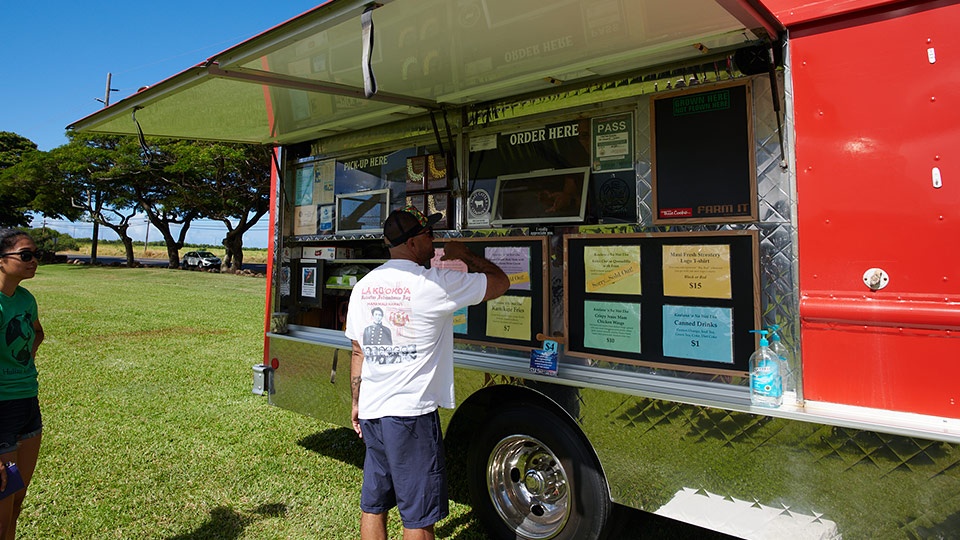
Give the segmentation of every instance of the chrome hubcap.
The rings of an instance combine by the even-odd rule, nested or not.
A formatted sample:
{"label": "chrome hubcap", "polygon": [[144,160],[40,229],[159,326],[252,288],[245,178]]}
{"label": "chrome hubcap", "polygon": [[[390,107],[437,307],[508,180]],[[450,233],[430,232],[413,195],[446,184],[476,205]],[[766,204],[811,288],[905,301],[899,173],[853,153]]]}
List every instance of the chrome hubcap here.
{"label": "chrome hubcap", "polygon": [[504,522],[525,538],[541,540],[553,537],[563,528],[569,514],[567,474],[556,457],[543,443],[531,437],[515,435],[504,438],[496,445],[488,462],[487,477],[489,494],[494,505]]}

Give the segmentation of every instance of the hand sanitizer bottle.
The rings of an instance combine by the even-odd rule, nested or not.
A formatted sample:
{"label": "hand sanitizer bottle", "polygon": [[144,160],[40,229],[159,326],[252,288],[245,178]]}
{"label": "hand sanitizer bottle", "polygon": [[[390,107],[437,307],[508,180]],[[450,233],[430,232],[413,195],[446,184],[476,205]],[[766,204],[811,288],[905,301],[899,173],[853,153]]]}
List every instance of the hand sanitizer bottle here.
{"label": "hand sanitizer bottle", "polygon": [[783,402],[792,405],[797,403],[798,394],[795,373],[792,356],[786,346],[782,342],[778,332],[780,325],[772,325],[769,329],[769,336],[770,350],[781,359],[781,364],[782,390],[783,396]]}
{"label": "hand sanitizer bottle", "polygon": [[751,330],[751,332],[761,334],[759,347],[749,358],[751,403],[756,406],[775,408],[782,404],[782,383],[780,358],[770,349],[766,330]]}

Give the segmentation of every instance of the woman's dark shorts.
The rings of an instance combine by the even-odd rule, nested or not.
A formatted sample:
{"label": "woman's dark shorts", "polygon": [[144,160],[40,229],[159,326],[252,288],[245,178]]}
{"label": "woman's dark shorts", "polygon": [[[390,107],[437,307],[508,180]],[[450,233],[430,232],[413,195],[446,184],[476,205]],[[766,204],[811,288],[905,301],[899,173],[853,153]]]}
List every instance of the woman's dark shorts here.
{"label": "woman's dark shorts", "polygon": [[378,419],[360,421],[363,438],[367,448],[363,471],[364,477],[361,493],[361,509],[365,512],[375,514],[384,513],[397,505],[404,527],[410,529],[425,528],[446,517],[449,511],[444,453],[439,415],[437,410],[424,415],[415,417],[386,417]]}
{"label": "woman's dark shorts", "polygon": [[19,441],[38,436],[42,430],[42,421],[38,397],[0,401],[0,455],[16,450]]}

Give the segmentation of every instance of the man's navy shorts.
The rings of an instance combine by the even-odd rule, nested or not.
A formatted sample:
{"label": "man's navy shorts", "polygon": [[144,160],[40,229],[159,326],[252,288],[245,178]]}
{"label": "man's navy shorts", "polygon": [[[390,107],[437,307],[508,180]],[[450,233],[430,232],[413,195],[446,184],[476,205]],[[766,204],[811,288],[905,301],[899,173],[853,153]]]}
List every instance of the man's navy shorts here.
{"label": "man's navy shorts", "polygon": [[446,517],[449,511],[444,452],[438,411],[434,411],[417,417],[388,417],[360,421],[362,435],[366,445],[366,455],[364,465],[364,477],[361,495],[361,509],[365,512],[375,514],[384,513],[397,505],[404,527],[410,529],[425,528]]}
{"label": "man's navy shorts", "polygon": [[19,441],[37,436],[42,432],[42,421],[38,397],[26,398],[0,401],[0,455],[16,450]]}

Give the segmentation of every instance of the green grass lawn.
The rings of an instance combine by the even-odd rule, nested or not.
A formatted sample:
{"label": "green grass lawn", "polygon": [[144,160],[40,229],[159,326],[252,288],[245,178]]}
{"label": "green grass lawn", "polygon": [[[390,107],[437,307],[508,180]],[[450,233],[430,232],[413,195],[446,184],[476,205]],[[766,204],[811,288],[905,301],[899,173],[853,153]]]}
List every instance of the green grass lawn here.
{"label": "green grass lawn", "polygon": [[[36,278],[23,283],[36,295],[47,337],[38,354],[44,429],[40,462],[18,526],[19,538],[218,539],[332,539],[357,538],[363,445],[350,431],[269,406],[265,397],[252,394],[252,365],[261,362],[265,280],[224,274],[188,273],[163,269],[100,268],[66,265],[41,266]],[[466,540],[484,538],[468,506],[453,500],[449,517],[437,526],[438,537]],[[391,537],[400,537],[399,521],[395,513],[391,516]]]}

